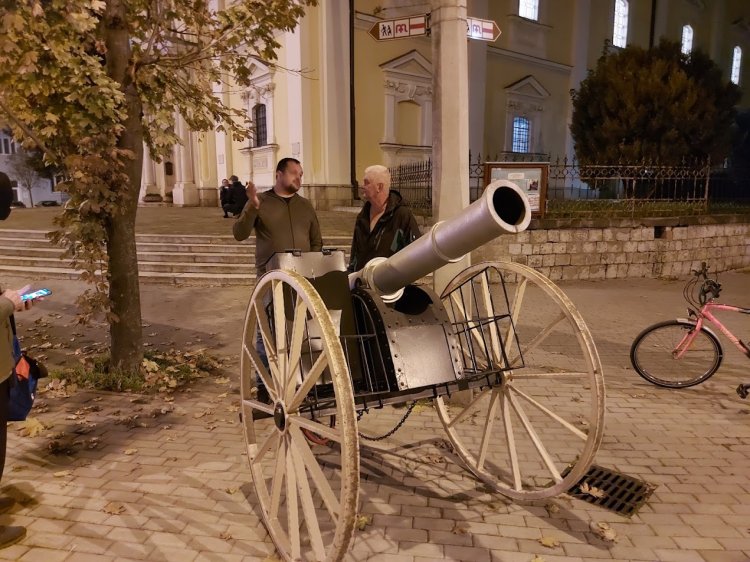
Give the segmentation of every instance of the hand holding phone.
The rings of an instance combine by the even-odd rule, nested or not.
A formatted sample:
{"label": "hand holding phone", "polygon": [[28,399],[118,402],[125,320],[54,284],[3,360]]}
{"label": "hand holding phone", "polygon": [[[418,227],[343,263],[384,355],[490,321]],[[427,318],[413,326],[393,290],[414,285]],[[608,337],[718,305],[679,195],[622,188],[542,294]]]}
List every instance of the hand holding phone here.
{"label": "hand holding phone", "polygon": [[43,288],[36,291],[30,293],[22,294],[20,299],[23,301],[33,300],[38,298],[47,296],[51,294],[51,289]]}

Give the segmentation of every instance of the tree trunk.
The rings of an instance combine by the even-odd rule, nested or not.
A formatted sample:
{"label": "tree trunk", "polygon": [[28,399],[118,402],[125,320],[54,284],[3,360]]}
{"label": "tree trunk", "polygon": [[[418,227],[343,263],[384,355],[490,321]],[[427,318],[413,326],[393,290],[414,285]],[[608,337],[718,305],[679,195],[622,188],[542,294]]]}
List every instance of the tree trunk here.
{"label": "tree trunk", "polygon": [[107,251],[109,260],[110,306],[117,319],[110,321],[111,365],[116,369],[133,373],[139,369],[143,354],[140,297],[135,232],[135,221],[141,181],[143,153],[143,133],[141,119],[142,105],[129,75],[129,68],[131,61],[130,38],[125,25],[127,18],[125,4],[120,0],[109,0],[107,7],[104,30],[107,49],[107,68],[109,76],[118,82],[126,96],[128,115],[123,133],[118,141],[118,147],[132,152],[134,158],[126,163],[125,171],[129,181],[122,199],[122,208],[111,216],[107,223]]}

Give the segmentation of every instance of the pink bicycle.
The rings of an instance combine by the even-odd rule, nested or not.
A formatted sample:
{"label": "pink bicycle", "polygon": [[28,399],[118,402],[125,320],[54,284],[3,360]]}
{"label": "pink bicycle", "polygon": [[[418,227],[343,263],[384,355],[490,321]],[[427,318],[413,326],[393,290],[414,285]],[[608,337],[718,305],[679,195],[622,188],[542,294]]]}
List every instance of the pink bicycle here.
{"label": "pink bicycle", "polygon": [[[630,356],[633,366],[640,376],[656,385],[672,388],[685,388],[699,384],[710,378],[720,367],[723,357],[722,345],[716,333],[708,325],[715,327],[729,339],[746,357],[750,358],[750,347],[739,339],[713,315],[712,311],[725,311],[750,314],[750,308],[715,303],[721,292],[721,285],[717,279],[708,277],[708,268],[704,261],[700,270],[694,270],[682,293],[689,305],[687,318],[679,318],[654,324],[641,332],[631,346]],[[743,399],[748,396],[750,384],[741,384],[736,391]],[[695,297],[697,288],[697,301]]]}

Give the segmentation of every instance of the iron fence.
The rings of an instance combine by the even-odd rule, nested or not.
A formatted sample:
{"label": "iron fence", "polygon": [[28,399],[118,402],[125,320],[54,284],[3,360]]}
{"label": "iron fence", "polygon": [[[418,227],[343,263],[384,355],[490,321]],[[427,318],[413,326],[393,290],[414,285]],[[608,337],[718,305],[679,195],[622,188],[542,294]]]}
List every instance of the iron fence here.
{"label": "iron fence", "polygon": [[[584,165],[566,158],[551,159],[547,153],[496,153],[493,158],[484,158],[481,154],[469,155],[469,179],[470,201],[475,201],[485,188],[484,179],[485,164],[489,162],[548,162],[547,211],[563,216],[576,216],[596,214],[597,210],[606,208],[614,210],[616,214],[633,214],[658,215],[668,211],[692,214],[705,212],[711,208],[739,205],[746,206],[750,204],[750,181],[746,178],[739,179],[721,170],[712,170],[709,160],[683,162],[678,165],[662,165],[657,162],[621,163],[610,165]],[[399,191],[416,214],[428,214],[432,213],[432,161],[410,163],[391,168],[392,188]]]}

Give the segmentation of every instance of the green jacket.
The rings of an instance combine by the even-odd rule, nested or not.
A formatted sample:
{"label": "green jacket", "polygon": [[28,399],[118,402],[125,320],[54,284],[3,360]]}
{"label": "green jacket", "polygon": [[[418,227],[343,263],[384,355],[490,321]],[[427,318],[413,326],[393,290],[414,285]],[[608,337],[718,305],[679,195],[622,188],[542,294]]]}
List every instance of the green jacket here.
{"label": "green jacket", "polygon": [[356,219],[350,256],[349,271],[354,272],[363,268],[367,262],[376,257],[390,257],[420,236],[421,232],[414,216],[407,206],[403,202],[399,191],[391,190],[385,211],[376,224],[370,232],[370,203],[366,202]]}
{"label": "green jacket", "polygon": [[308,200],[297,194],[289,198],[281,197],[271,190],[259,194],[260,208],[256,209],[249,201],[245,206],[240,216],[233,226],[233,233],[236,240],[240,241],[248,238],[254,229],[256,234],[256,254],[255,259],[258,276],[265,272],[266,264],[274,253],[291,249],[298,249],[304,252],[321,251],[323,244],[322,237],[316,213]]}
{"label": "green jacket", "polygon": [[0,383],[5,381],[10,375],[15,363],[13,355],[13,336],[10,322],[10,318],[14,311],[14,304],[7,298],[0,295]]}

